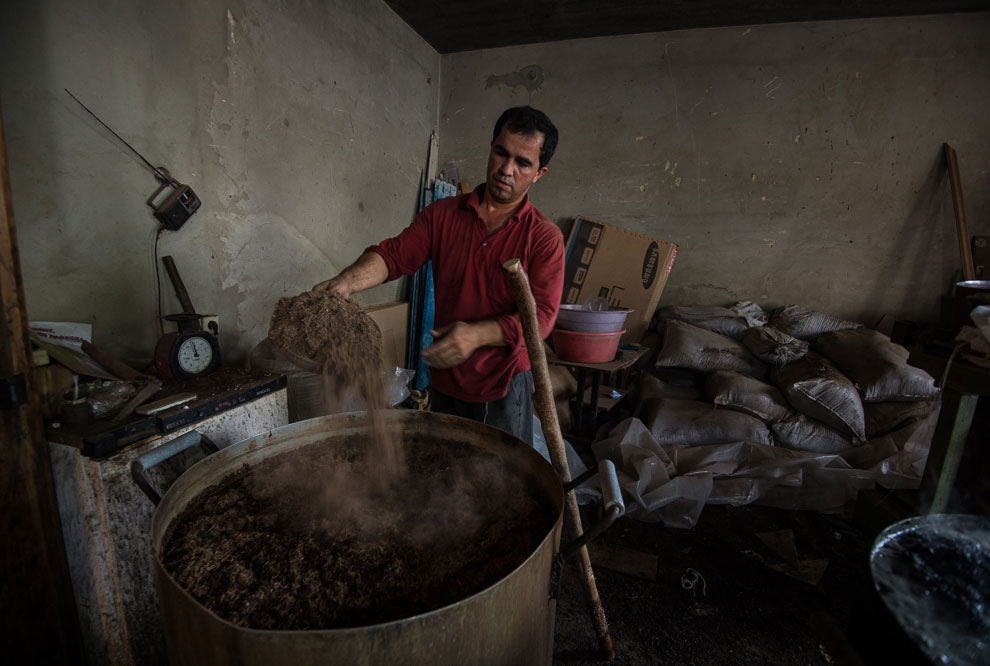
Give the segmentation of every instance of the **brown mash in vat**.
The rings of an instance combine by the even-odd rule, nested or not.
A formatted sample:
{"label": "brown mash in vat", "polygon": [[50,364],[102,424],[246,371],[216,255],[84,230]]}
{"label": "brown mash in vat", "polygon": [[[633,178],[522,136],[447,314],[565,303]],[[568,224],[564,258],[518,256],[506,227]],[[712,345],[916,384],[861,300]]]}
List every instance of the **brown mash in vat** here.
{"label": "brown mash in vat", "polygon": [[290,630],[344,628],[386,622],[433,610],[467,597],[495,583],[524,562],[551,530],[555,516],[522,466],[479,447],[456,441],[436,441],[423,434],[407,435],[403,444],[408,472],[385,488],[367,483],[363,442],[357,437],[332,445],[318,444],[274,456],[252,467],[244,466],[193,500],[171,526],[161,554],[166,569],[196,600],[221,617],[245,628]]}

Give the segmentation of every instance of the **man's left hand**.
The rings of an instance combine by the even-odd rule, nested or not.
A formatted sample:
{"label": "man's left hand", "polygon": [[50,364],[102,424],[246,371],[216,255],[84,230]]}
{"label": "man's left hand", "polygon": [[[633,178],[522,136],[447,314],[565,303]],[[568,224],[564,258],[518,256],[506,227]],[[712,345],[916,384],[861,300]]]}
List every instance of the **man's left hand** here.
{"label": "man's left hand", "polygon": [[422,350],[422,357],[429,366],[435,368],[452,368],[466,360],[482,343],[473,325],[465,322],[458,321],[436,330],[431,330],[429,334],[434,337],[434,344]]}

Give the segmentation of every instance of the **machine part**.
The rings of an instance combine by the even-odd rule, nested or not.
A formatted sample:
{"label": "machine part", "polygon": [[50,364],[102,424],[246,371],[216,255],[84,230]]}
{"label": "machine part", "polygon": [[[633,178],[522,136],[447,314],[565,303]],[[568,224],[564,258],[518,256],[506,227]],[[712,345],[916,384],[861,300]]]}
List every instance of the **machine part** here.
{"label": "machine part", "polygon": [[136,412],[142,415],[151,415],[186,403],[196,399],[198,396],[194,393],[181,393],[150,403],[138,408]]}
{"label": "machine part", "polygon": [[136,483],[150,500],[157,506],[161,500],[161,495],[154,487],[147,474],[148,470],[194,446],[202,444],[207,453],[216,453],[219,449],[213,441],[198,431],[192,430],[153,450],[131,462],[132,476]]}
{"label": "machine part", "polygon": [[[105,123],[92,111],[69,91],[64,89],[79,105],[145,163],[154,174],[160,185],[156,191],[148,198],[147,203],[153,210],[154,217],[159,220],[167,230],[177,230],[197,211],[201,204],[200,200],[189,186],[180,183],[171,177],[167,169],[153,165],[125,140]],[[159,203],[154,201],[167,188],[173,188]]]}
{"label": "machine part", "polygon": [[182,307],[182,312],[186,314],[194,314],[195,310],[177,268],[172,256],[168,255],[162,257],[162,263],[165,265],[166,271],[173,285],[177,299]]}
{"label": "machine part", "polygon": [[187,506],[201,493],[242,467],[313,445],[324,447],[347,446],[353,437],[366,434],[369,426],[365,412],[319,417],[287,425],[228,446],[193,465],[172,484],[153,513],[150,543],[171,664],[251,665],[288,664],[295,666],[326,663],[330,655],[333,663],[369,666],[434,666],[438,664],[485,664],[491,666],[549,666],[552,662],[555,603],[550,599],[552,562],[556,558],[562,522],[563,493],[556,475],[539,453],[510,435],[484,424],[452,416],[413,410],[384,410],[384,427],[409,436],[422,434],[434,439],[478,448],[494,454],[531,477],[554,521],[544,538],[522,565],[484,590],[452,604],[411,617],[375,625],[326,630],[286,631],[244,629],[211,613],[179,586],[162,564],[161,555],[170,527]]}
{"label": "machine part", "polygon": [[[599,462],[597,472],[600,477],[600,481],[603,499],[602,508],[603,514],[601,519],[588,531],[579,538],[571,541],[561,553],[564,559],[568,559],[580,549],[596,538],[625,513],[625,506],[623,501],[614,463],[610,460],[604,459]],[[573,481],[565,487],[568,492],[580,484]],[[578,477],[583,481],[589,478],[587,473]]]}
{"label": "machine part", "polygon": [[[534,381],[534,398],[535,410],[541,422],[553,466],[561,484],[567,485],[571,480],[562,433],[558,422],[543,342],[539,330],[536,314],[536,307],[527,276],[519,259],[511,259],[503,264],[503,269],[511,285],[522,325]],[[599,596],[589,555],[585,544],[580,544],[578,550],[584,591],[591,611],[600,650],[608,660],[614,659],[614,652],[603,607]],[[566,495],[566,514],[568,537],[574,543],[582,538],[582,529],[580,515],[575,495],[572,491]]]}
{"label": "machine part", "polygon": [[[198,209],[201,205],[201,201],[189,186],[181,183],[174,179],[170,178],[165,182],[161,183],[159,187],[146,201],[147,205],[152,208],[154,217],[160,221],[165,229],[174,231],[179,229]],[[156,200],[167,188],[171,188],[162,199]]]}

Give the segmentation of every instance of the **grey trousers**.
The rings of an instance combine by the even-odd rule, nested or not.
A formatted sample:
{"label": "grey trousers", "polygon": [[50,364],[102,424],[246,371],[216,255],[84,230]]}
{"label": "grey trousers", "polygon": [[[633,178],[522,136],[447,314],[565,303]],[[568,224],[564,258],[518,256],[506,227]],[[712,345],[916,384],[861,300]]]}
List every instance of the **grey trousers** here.
{"label": "grey trousers", "polygon": [[533,381],[531,371],[524,371],[516,376],[510,381],[505,398],[487,402],[471,402],[458,399],[434,390],[432,400],[432,411],[450,414],[478,421],[502,430],[533,446],[534,417],[532,396],[533,392]]}

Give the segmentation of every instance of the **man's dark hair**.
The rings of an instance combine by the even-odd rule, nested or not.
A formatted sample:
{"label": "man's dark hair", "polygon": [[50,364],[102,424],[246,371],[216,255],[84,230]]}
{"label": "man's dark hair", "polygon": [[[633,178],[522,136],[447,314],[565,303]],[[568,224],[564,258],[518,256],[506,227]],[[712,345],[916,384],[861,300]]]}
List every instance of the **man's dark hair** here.
{"label": "man's dark hair", "polygon": [[528,135],[538,132],[542,134],[544,138],[539,155],[539,168],[546,166],[553,155],[558,141],[558,131],[546,114],[529,106],[512,107],[504,111],[496,122],[493,134],[493,141],[498,137],[504,125],[513,133]]}

